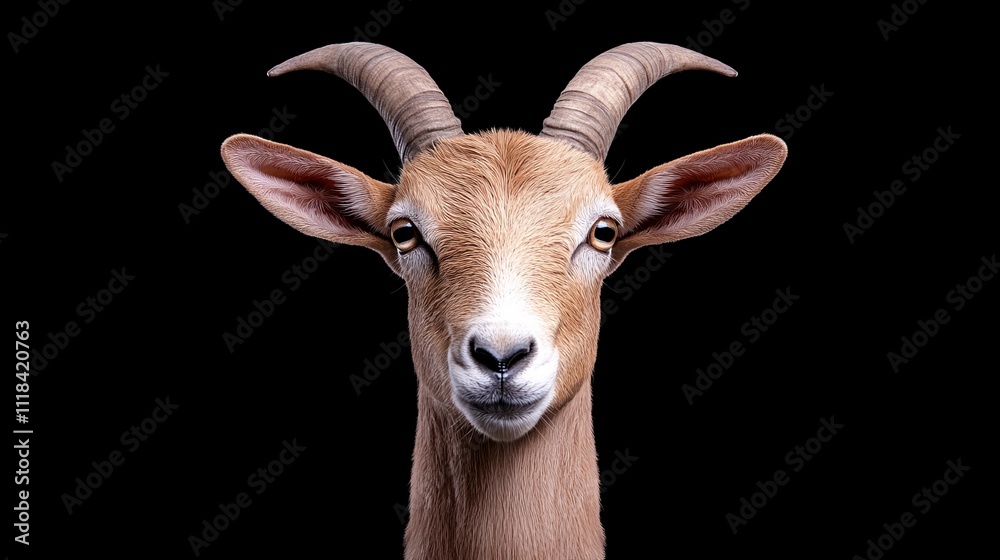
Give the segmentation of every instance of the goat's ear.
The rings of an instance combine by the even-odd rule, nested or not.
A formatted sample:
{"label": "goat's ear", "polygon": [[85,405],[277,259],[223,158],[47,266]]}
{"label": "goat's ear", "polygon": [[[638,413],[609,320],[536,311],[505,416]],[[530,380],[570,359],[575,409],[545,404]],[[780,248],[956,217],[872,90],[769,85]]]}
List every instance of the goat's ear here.
{"label": "goat's ear", "polygon": [[393,186],[371,178],[357,169],[313,153],[246,134],[238,134],[227,139],[222,145],[222,157],[231,173],[274,215],[302,233],[334,242],[368,247],[379,252],[394,271],[397,252],[386,231],[385,220],[394,195]]}
{"label": "goat's ear", "polygon": [[727,220],[744,207],[776,174],[786,158],[787,148],[782,140],[772,135],[763,134],[695,153],[656,167],[629,181],[613,185],[613,196],[623,216],[623,231],[613,250],[616,267],[629,252],[639,247],[674,241],[706,233]]}

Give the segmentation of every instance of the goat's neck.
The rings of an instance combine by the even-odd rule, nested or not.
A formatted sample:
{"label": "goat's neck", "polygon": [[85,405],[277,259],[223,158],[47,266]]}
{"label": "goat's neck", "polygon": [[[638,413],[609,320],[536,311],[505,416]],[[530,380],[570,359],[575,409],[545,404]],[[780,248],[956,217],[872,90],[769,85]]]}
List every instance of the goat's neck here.
{"label": "goat's neck", "polygon": [[576,395],[557,412],[547,414],[531,432],[515,442],[500,443],[485,439],[473,430],[454,408],[436,401],[423,387],[418,392],[418,419],[410,494],[410,520],[406,530],[406,559],[550,558],[599,559],[604,557],[604,535],[599,516],[599,488],[592,415],[591,386],[587,380]]}

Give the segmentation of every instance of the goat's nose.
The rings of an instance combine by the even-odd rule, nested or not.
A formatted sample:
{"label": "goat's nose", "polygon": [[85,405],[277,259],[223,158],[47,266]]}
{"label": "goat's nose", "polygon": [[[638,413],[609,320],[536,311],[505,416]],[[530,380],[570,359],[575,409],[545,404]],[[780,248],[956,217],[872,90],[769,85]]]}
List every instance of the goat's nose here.
{"label": "goat's nose", "polygon": [[487,341],[472,336],[469,343],[469,348],[472,358],[486,369],[491,372],[499,379],[515,374],[517,365],[530,355],[535,346],[533,340],[527,339],[504,345],[491,344]]}

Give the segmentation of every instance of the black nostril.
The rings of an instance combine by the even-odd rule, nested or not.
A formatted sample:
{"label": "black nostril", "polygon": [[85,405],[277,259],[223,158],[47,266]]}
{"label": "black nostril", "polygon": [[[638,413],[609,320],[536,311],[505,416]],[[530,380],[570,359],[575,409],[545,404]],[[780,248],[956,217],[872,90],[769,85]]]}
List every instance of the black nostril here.
{"label": "black nostril", "polygon": [[470,348],[472,356],[478,363],[488,368],[492,371],[500,371],[500,364],[498,359],[494,355],[484,348],[478,347],[474,338],[470,343]]}
{"label": "black nostril", "polygon": [[505,357],[498,358],[495,351],[486,345],[480,345],[474,337],[470,342],[470,351],[473,357],[477,362],[491,371],[501,375],[505,375],[513,368],[515,364],[529,355],[533,347],[533,344],[520,345],[516,347]]}
{"label": "black nostril", "polygon": [[513,353],[504,360],[507,365],[508,369],[513,367],[515,363],[519,361],[525,357],[529,354],[531,349],[530,345],[528,346],[523,346],[515,349]]}

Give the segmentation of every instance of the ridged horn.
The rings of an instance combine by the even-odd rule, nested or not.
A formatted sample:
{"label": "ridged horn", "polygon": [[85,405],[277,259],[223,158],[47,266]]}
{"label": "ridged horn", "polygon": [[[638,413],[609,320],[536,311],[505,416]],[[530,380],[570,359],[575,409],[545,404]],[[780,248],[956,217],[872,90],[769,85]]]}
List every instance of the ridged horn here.
{"label": "ridged horn", "polygon": [[401,159],[405,162],[440,140],[465,134],[446,97],[424,68],[408,57],[386,46],[362,42],[329,45],[315,49],[285,61],[267,72],[270,77],[301,69],[321,70],[338,76],[360,91],[376,109],[387,124]]}
{"label": "ridged horn", "polygon": [[607,51],[584,65],[559,96],[539,135],[565,141],[603,161],[607,155],[611,142],[622,119],[629,108],[649,86],[669,74],[690,69],[709,70],[732,77],[738,74],[734,69],[718,61],[685,48],[674,45],[649,42],[637,42],[622,45]]}

